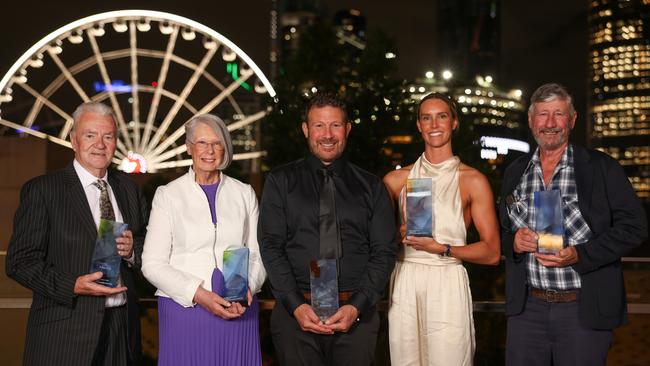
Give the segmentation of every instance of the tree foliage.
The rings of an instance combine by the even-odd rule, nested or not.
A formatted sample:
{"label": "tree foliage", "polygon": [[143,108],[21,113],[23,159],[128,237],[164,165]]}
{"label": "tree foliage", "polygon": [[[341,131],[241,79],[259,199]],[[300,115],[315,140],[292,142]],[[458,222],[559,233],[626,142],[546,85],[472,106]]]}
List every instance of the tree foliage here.
{"label": "tree foliage", "polygon": [[[415,161],[423,150],[423,142],[416,126],[416,105],[406,91],[406,82],[397,75],[397,59],[385,57],[389,53],[397,54],[395,42],[382,32],[369,32],[365,48],[361,50],[340,41],[332,24],[321,22],[301,31],[298,48],[284,62],[278,78],[275,82],[278,99],[266,121],[264,135],[264,147],[268,153],[264,161],[266,169],[300,158],[307,153],[307,144],[300,128],[302,108],[314,90],[334,92],[347,102],[349,120],[353,126],[348,141],[346,153],[350,160],[371,172],[381,176],[399,164],[406,165]],[[485,172],[490,170],[480,158],[480,148],[476,144],[477,136],[470,123],[463,123],[461,115],[461,126],[454,136],[454,152],[460,156],[462,161]],[[413,141],[407,144],[396,142],[395,136],[410,137]]]}
{"label": "tree foliage", "polygon": [[387,137],[397,133],[412,134],[414,127],[413,119],[409,118],[411,106],[403,92],[403,81],[396,76],[397,67],[394,59],[386,59],[386,53],[395,51],[394,42],[381,32],[369,34],[365,48],[360,50],[348,44],[340,43],[332,26],[326,23],[318,23],[301,33],[298,49],[286,60],[276,83],[278,100],[267,119],[265,134],[265,148],[268,154],[265,160],[266,167],[272,167],[304,156],[308,151],[300,126],[302,109],[308,98],[313,94],[313,90],[334,92],[346,101],[349,119],[353,126],[348,142],[346,155],[355,163],[376,174],[383,174],[392,168],[392,161],[387,149]]}

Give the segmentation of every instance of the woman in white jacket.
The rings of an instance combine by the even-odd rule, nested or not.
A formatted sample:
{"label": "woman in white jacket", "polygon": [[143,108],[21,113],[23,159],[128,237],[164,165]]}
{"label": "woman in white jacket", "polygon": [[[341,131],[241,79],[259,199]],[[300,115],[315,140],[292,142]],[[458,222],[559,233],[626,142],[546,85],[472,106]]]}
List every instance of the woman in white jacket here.
{"label": "woman in white jacket", "polygon": [[[142,258],[142,270],[146,278],[157,288],[159,321],[159,365],[261,365],[261,357],[258,326],[259,308],[254,294],[260,290],[265,278],[257,240],[258,203],[252,187],[222,173],[232,160],[232,144],[230,135],[223,121],[214,115],[197,115],[185,125],[187,151],[192,157],[193,165],[186,174],[164,186],[159,187],[154,198]],[[249,279],[248,308],[236,302],[229,302],[223,298],[223,250],[249,247]]]}

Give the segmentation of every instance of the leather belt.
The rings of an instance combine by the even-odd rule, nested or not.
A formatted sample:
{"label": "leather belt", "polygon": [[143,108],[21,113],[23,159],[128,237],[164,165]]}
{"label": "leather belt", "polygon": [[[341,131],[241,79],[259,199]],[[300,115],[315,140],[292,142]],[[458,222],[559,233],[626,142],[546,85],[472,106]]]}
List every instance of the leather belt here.
{"label": "leather belt", "polygon": [[573,302],[578,300],[579,290],[569,290],[565,291],[553,290],[546,290],[534,288],[529,288],[529,294],[533,297],[538,298],[550,303],[560,303]]}
{"label": "leather belt", "polygon": [[[338,296],[340,301],[346,302],[351,298],[352,294],[352,292],[350,291],[346,291],[342,292],[339,292],[339,296]],[[306,300],[310,301],[311,299],[311,293],[309,292],[304,292],[303,295]]]}

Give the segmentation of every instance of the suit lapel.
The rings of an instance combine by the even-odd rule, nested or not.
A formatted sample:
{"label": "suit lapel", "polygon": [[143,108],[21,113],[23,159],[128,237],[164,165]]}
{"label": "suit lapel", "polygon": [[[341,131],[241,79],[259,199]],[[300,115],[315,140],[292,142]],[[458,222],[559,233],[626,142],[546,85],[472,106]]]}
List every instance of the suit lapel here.
{"label": "suit lapel", "polygon": [[522,176],[532,157],[532,153],[530,153],[525,155],[525,157],[517,161],[519,164],[513,168],[513,172],[509,175],[509,179],[507,183],[507,188],[506,193],[511,194],[515,189],[520,181]]}
{"label": "suit lapel", "polygon": [[576,184],[577,187],[578,201],[580,209],[583,214],[583,217],[588,217],[584,214],[590,211],[593,186],[593,181],[594,169],[590,157],[585,149],[579,146],[573,145],[574,153],[574,164]]}
{"label": "suit lapel", "polygon": [[89,230],[92,236],[96,236],[97,229],[89,205],[86,195],[72,163],[70,163],[65,169],[65,182],[67,187],[66,191],[68,202],[70,202],[73,207],[73,211],[78,214],[83,227]]}
{"label": "suit lapel", "polygon": [[510,170],[508,175],[504,176],[502,184],[503,185],[502,194],[500,205],[502,205],[502,213],[500,216],[502,227],[510,227],[510,219],[506,213],[508,201],[513,198],[512,196],[515,189],[519,183],[524,172],[532,156],[532,152],[522,157],[515,160],[509,168]]}
{"label": "suit lapel", "polygon": [[116,176],[116,172],[109,169],[108,174],[108,180],[115,197],[119,209],[122,216],[123,222],[127,223],[131,222],[130,213],[128,209],[128,202],[127,195],[124,189],[124,187]]}

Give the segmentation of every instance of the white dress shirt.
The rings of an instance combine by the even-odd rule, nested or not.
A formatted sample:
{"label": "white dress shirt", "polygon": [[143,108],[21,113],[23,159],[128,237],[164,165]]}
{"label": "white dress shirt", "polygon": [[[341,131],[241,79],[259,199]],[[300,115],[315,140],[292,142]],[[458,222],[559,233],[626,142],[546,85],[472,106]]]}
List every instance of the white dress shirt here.
{"label": "white dress shirt", "polygon": [[[85,192],[90,209],[97,228],[99,228],[100,217],[100,190],[92,184],[99,179],[89,172],[75,159],[73,163],[74,168]],[[108,184],[107,173],[101,178],[107,183],[108,193],[113,209],[116,222],[123,222],[123,218],[120,211],[110,184]],[[106,298],[106,307],[116,307],[126,304],[126,292],[120,292],[122,293],[115,294]],[[118,278],[118,286],[122,285],[121,275]],[[133,255],[128,259],[133,260]]]}

